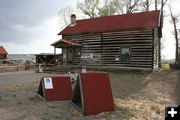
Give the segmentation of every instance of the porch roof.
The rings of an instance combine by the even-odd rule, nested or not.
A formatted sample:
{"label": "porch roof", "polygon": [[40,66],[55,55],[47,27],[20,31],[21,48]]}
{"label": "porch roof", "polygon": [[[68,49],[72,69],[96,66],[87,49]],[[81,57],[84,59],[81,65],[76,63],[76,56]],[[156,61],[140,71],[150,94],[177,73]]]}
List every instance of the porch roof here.
{"label": "porch roof", "polygon": [[82,47],[82,44],[73,40],[69,40],[61,39],[51,44],[51,46],[53,46],[57,48],[71,47]]}

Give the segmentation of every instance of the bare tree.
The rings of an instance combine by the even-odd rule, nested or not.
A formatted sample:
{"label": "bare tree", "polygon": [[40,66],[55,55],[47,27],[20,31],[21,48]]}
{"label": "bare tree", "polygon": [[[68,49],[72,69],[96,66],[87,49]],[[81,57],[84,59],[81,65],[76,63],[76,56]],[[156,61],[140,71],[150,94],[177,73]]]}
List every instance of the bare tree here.
{"label": "bare tree", "polygon": [[158,2],[158,0],[155,0],[155,10],[157,10]]}
{"label": "bare tree", "polygon": [[165,2],[163,1],[162,3],[162,0],[154,0],[154,4],[155,10],[158,10],[158,6],[162,6],[161,5],[163,2],[164,4],[165,5],[167,1]]}
{"label": "bare tree", "polygon": [[[160,2],[161,8],[161,12],[160,23],[160,27],[161,29],[159,30],[162,30],[164,22],[164,15],[165,17],[164,12],[164,7],[166,4],[168,0],[161,0]],[[159,67],[161,67],[161,38],[159,41],[159,58],[158,56],[159,60]]]}
{"label": "bare tree", "polygon": [[178,35],[177,24],[179,21],[177,16],[173,15],[170,5],[169,4],[169,8],[172,21],[174,28],[174,35],[176,42],[176,56],[175,60],[176,66],[176,68],[178,64],[180,64],[178,60],[179,60],[178,57],[179,57],[178,54],[178,48],[179,50],[178,45],[179,45],[178,41],[179,43],[178,39]]}
{"label": "bare tree", "polygon": [[77,8],[81,10],[83,13],[84,14],[90,17],[91,18],[93,18],[97,16],[97,7],[99,3],[99,0],[85,0],[82,2],[78,2],[77,4]]}
{"label": "bare tree", "polygon": [[141,5],[142,11],[150,11],[150,8],[153,3],[153,0],[140,0],[140,5],[139,3],[140,7]]}
{"label": "bare tree", "polygon": [[119,7],[120,8],[118,0],[114,0],[110,1],[111,0],[105,0],[102,7],[97,6],[98,11],[98,15],[101,16],[115,15],[118,11]]}
{"label": "bare tree", "polygon": [[164,7],[166,4],[168,0],[161,0],[161,27],[163,27],[164,19]]}
{"label": "bare tree", "polygon": [[164,7],[168,0],[140,0],[140,4],[139,5],[142,9],[144,11],[148,11],[152,10],[152,5],[156,6],[154,8],[154,10],[158,10],[158,6],[160,6],[161,9],[164,8]]}
{"label": "bare tree", "polygon": [[91,18],[102,16],[114,15],[117,14],[132,13],[136,11],[138,11],[138,4],[140,0],[84,0],[83,2],[77,3],[77,8],[81,10],[83,13],[84,14],[90,17]]}
{"label": "bare tree", "polygon": [[125,6],[126,8],[126,12],[124,13],[132,13],[139,10],[137,8],[139,2],[141,1],[139,0],[127,0],[123,2],[122,1],[122,6]]}
{"label": "bare tree", "polygon": [[70,17],[73,12],[74,12],[74,8],[72,6],[68,6],[63,8],[58,12],[59,20],[59,21],[61,28],[63,28],[69,25],[70,23]]}

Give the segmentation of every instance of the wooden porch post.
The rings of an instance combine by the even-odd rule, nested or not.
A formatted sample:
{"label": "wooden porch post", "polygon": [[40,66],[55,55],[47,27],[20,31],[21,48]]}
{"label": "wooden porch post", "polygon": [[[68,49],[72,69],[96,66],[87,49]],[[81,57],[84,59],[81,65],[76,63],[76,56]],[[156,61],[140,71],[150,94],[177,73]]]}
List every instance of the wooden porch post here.
{"label": "wooden porch post", "polygon": [[72,65],[74,65],[75,52],[75,47],[72,47],[72,53],[73,51],[72,56]]}
{"label": "wooden porch post", "polygon": [[54,55],[56,55],[56,47],[54,45]]}

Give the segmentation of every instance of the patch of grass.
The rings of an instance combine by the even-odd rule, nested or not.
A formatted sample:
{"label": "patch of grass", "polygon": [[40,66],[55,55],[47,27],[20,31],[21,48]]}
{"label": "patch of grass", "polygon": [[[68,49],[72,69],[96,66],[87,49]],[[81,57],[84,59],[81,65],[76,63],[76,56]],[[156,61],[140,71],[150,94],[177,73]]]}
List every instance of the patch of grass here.
{"label": "patch of grass", "polygon": [[42,113],[45,115],[49,115],[49,113],[47,112]]}
{"label": "patch of grass", "polygon": [[152,110],[156,112],[156,114],[160,114],[161,111],[159,107],[157,106],[152,106],[150,107],[151,109]]}
{"label": "patch of grass", "polygon": [[23,103],[21,102],[16,103],[19,105],[20,105]]}
{"label": "patch of grass", "polygon": [[170,68],[169,64],[161,64],[161,67],[164,69],[170,69]]}
{"label": "patch of grass", "polygon": [[16,94],[13,94],[12,97],[16,97]]}
{"label": "patch of grass", "polygon": [[2,97],[0,95],[0,100],[2,100]]}
{"label": "patch of grass", "polygon": [[42,120],[50,120],[47,118],[42,118]]}
{"label": "patch of grass", "polygon": [[33,101],[35,99],[32,97],[30,97],[29,100]]}
{"label": "patch of grass", "polygon": [[56,115],[52,115],[53,118],[61,120],[63,118],[60,116]]}

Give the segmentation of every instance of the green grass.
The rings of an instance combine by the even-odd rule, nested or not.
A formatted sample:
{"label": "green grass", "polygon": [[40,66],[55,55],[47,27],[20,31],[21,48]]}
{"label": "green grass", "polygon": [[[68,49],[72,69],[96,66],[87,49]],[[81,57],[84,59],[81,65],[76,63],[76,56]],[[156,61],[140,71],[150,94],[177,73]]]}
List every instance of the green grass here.
{"label": "green grass", "polygon": [[152,108],[150,109],[156,112],[156,114],[160,114],[160,112],[161,112],[159,107],[157,106],[153,106],[149,107]]}
{"label": "green grass", "polygon": [[16,97],[16,94],[13,94],[12,97]]}
{"label": "green grass", "polygon": [[35,99],[32,97],[30,97],[29,100],[31,100],[31,101]]}
{"label": "green grass", "polygon": [[19,101],[17,104],[20,105],[23,103]]}
{"label": "green grass", "polygon": [[162,68],[165,69],[170,69],[169,64],[161,64]]}

